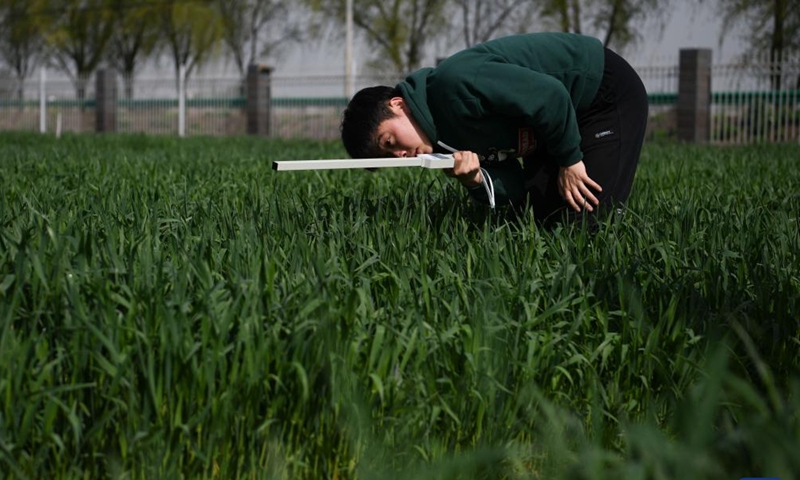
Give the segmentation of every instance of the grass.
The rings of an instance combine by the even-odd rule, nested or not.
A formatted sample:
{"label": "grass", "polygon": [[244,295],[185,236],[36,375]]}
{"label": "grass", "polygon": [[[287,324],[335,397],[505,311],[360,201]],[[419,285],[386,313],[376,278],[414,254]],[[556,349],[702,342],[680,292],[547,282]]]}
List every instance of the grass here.
{"label": "grass", "polygon": [[399,478],[712,479],[769,476],[792,479],[800,469],[800,400],[798,300],[800,296],[799,148],[797,144],[722,148],[667,144],[647,144],[627,214],[591,233],[577,225],[542,231],[528,215],[517,219],[469,202],[459,188],[437,173],[420,169],[278,173],[270,170],[270,160],[340,157],[341,146],[323,142],[119,136],[47,136],[0,134],[0,475],[11,478]]}

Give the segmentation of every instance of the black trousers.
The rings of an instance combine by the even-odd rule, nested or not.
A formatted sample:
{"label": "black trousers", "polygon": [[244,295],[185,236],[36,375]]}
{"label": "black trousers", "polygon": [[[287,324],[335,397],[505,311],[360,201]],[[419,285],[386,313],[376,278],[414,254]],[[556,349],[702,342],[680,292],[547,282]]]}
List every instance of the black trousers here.
{"label": "black trousers", "polygon": [[[638,164],[644,138],[648,113],[647,95],[642,81],[630,65],[616,53],[606,49],[603,78],[595,98],[587,110],[577,112],[577,120],[582,140],[580,145],[588,176],[601,185],[603,191],[595,194],[600,202],[600,208],[595,208],[595,214],[616,207],[628,199]],[[574,212],[560,195],[557,182],[559,167],[555,160],[547,155],[545,145],[524,160],[528,203],[534,210],[534,215],[537,220],[545,223],[566,218],[573,220],[584,216]]]}

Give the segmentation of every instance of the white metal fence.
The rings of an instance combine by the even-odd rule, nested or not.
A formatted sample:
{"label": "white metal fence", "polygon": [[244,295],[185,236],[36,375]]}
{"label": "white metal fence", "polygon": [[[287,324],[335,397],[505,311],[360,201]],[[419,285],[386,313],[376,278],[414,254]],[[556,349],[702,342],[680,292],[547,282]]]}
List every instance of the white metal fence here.
{"label": "white metal fence", "polygon": [[661,137],[675,137],[677,128],[677,118],[676,109],[679,74],[679,66],[676,58],[663,58],[653,64],[645,66],[633,66],[642,79],[648,92],[649,108],[649,116],[647,128],[648,138]]}
{"label": "white metal fence", "polygon": [[778,61],[771,59],[769,55],[752,56],[733,64],[717,65],[712,66],[712,79],[713,93],[712,98],[711,141],[718,143],[749,143],[761,141],[774,142],[800,141],[800,51],[785,55]]}
{"label": "white metal fence", "polygon": [[[190,76],[182,85],[176,80],[179,76],[166,75],[162,77],[141,77],[131,81],[120,76],[117,81],[116,132],[176,135],[244,135],[247,131],[246,104],[247,82],[239,77]],[[95,78],[83,79],[84,90],[79,93],[76,80],[54,77],[48,71],[39,76],[20,82],[0,76],[0,130],[26,130],[55,133],[68,132],[93,132],[97,130],[96,117]],[[271,136],[281,138],[337,138],[341,113],[347,102],[342,93],[345,80],[343,76],[271,77],[270,84],[272,96],[270,111]],[[358,79],[357,88],[377,83],[396,84],[401,75],[363,76]]]}
{"label": "white metal fence", "polygon": [[[115,131],[122,133],[141,133],[171,135],[243,135],[247,133],[246,82],[238,77],[191,76],[182,85],[176,80],[178,76],[166,73],[161,77],[137,77],[132,81],[119,77],[117,81],[117,94]],[[767,57],[751,57],[736,64],[712,65],[711,141],[715,143],[748,143],[760,141],[800,141],[800,54],[786,55],[781,62],[773,62]],[[96,131],[95,78],[78,81],[56,77],[55,72],[48,71],[20,83],[0,76],[0,130],[29,130],[55,133]],[[344,94],[345,76],[321,76],[283,77],[274,74],[270,80],[270,136],[280,138],[337,138],[341,112],[346,104]],[[676,126],[676,107],[679,75],[677,61],[664,61],[661,65],[635,66],[646,85],[650,101],[650,135],[673,136]],[[361,76],[356,79],[355,89],[377,84],[394,85],[401,77],[400,73],[376,76]]]}
{"label": "white metal fence", "polygon": [[7,78],[0,78],[0,130],[34,130],[60,133],[61,131],[82,132],[95,130],[94,103],[94,82],[89,78],[74,80],[62,78],[48,78],[47,71],[42,70],[37,78],[29,79],[22,82]]}

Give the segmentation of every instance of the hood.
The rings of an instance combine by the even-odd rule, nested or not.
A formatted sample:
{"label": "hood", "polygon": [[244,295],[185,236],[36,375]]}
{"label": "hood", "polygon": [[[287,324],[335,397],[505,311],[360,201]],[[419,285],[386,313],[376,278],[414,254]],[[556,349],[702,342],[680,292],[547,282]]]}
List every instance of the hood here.
{"label": "hood", "polygon": [[409,75],[400,83],[397,86],[410,109],[413,117],[433,145],[436,145],[438,138],[435,124],[428,105],[427,92],[427,83],[434,70],[433,68],[423,68]]}

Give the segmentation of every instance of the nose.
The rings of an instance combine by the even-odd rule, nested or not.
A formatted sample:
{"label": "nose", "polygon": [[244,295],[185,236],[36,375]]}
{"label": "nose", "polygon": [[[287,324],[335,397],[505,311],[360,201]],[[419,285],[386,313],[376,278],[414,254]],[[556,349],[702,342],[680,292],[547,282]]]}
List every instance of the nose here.
{"label": "nose", "polygon": [[401,150],[396,150],[394,154],[397,157],[404,158],[409,156],[409,152],[407,150],[403,149]]}

